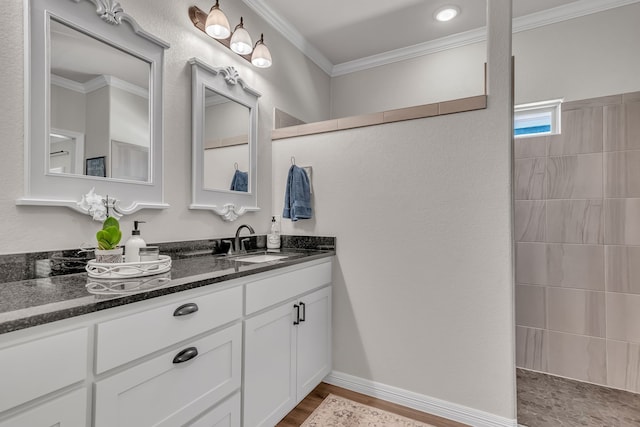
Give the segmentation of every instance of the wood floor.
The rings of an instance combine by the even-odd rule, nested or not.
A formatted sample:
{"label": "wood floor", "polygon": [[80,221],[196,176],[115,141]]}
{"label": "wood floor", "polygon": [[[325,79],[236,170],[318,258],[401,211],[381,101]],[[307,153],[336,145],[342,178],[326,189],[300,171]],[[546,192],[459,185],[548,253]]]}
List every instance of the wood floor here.
{"label": "wood floor", "polygon": [[322,382],[275,427],[299,427],[311,414],[330,393],[364,404],[422,422],[430,424],[436,427],[467,427],[466,425],[395,404],[328,384]]}

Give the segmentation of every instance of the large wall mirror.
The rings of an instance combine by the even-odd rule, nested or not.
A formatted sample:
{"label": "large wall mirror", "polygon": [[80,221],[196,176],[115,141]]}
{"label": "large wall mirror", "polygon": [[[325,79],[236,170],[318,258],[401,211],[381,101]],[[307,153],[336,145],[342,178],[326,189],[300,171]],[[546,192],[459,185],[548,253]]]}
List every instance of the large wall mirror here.
{"label": "large wall mirror", "polygon": [[108,195],[118,200],[118,209],[124,213],[131,213],[143,208],[164,208],[162,181],[162,76],[164,51],[169,45],[141,29],[132,17],[127,14],[119,3],[105,0],[27,0],[29,46],[26,64],[30,73],[29,90],[26,100],[29,111],[26,137],[26,195],[17,204],[57,205],[80,209],[76,202],[93,187],[98,194]]}
{"label": "large wall mirror", "polygon": [[260,94],[246,85],[233,67],[221,68],[213,67],[193,57],[189,62],[192,66],[193,128],[192,156],[193,188],[192,209],[208,209],[218,214],[227,221],[232,221],[246,212],[258,210],[256,189],[257,177],[256,171],[257,149],[257,101]]}

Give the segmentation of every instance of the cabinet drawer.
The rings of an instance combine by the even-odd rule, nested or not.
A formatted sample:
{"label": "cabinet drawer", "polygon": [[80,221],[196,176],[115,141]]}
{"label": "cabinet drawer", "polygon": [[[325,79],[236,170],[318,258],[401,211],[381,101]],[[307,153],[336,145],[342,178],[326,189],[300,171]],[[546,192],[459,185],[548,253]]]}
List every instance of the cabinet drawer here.
{"label": "cabinet drawer", "polygon": [[246,295],[246,313],[247,315],[258,311],[270,306],[294,297],[298,295],[325,285],[331,283],[331,269],[332,264],[331,261],[260,280],[247,284]]}
{"label": "cabinet drawer", "polygon": [[237,393],[222,403],[190,423],[187,424],[188,427],[240,427],[241,403],[240,392]]}
{"label": "cabinet drawer", "polygon": [[239,388],[241,383],[241,356],[242,324],[238,324],[191,343],[185,345],[184,349],[192,347],[197,349],[197,356],[181,363],[176,363],[175,358],[183,349],[174,350],[105,379],[97,382],[95,388],[95,427],[135,427],[144,426],[173,427],[187,423]]}
{"label": "cabinet drawer", "polygon": [[[97,329],[96,373],[101,373],[118,366],[204,332],[238,319],[242,316],[242,287],[237,287],[185,300],[98,324]],[[191,304],[183,312],[188,314],[176,315],[176,309]],[[197,306],[197,311],[192,310]]]}
{"label": "cabinet drawer", "polygon": [[86,387],[73,392],[40,405],[16,416],[0,422],[0,427],[75,427],[85,427],[87,423],[87,392]]}
{"label": "cabinet drawer", "polygon": [[88,331],[86,327],[20,344],[0,350],[0,412],[85,379],[87,372]]}

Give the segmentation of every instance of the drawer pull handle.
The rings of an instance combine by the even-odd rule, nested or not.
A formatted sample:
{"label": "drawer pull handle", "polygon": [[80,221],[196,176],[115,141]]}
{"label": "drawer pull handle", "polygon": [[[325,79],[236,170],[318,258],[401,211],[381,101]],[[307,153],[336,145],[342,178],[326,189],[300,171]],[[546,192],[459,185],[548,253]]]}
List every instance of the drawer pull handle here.
{"label": "drawer pull handle", "polygon": [[300,307],[298,304],[294,304],[294,308],[296,311],[295,319],[293,323],[293,325],[299,325],[300,321]]}
{"label": "drawer pull handle", "polygon": [[300,319],[300,322],[304,322],[306,317],[306,306],[304,302],[300,302],[299,304],[302,310],[302,315]]}
{"label": "drawer pull handle", "polygon": [[197,312],[199,309],[196,303],[188,303],[184,304],[179,307],[174,311],[173,316],[176,317],[188,315]]}
{"label": "drawer pull handle", "polygon": [[173,362],[175,364],[183,363],[188,361],[194,358],[198,355],[198,351],[196,347],[190,347],[181,351],[174,357]]}

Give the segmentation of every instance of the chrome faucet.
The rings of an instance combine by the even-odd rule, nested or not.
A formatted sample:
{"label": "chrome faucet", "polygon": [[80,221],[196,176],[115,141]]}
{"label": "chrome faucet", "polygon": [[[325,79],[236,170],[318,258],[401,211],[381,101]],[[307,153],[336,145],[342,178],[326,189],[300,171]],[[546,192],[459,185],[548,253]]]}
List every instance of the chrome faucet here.
{"label": "chrome faucet", "polygon": [[[243,244],[241,249],[240,239],[239,236],[242,229],[245,228],[249,230],[250,234],[255,234],[255,232],[253,228],[249,225],[246,224],[240,225],[236,231],[234,244],[234,248],[236,252],[237,253],[246,252],[246,250]],[[244,244],[244,240],[243,238],[243,242]]]}

